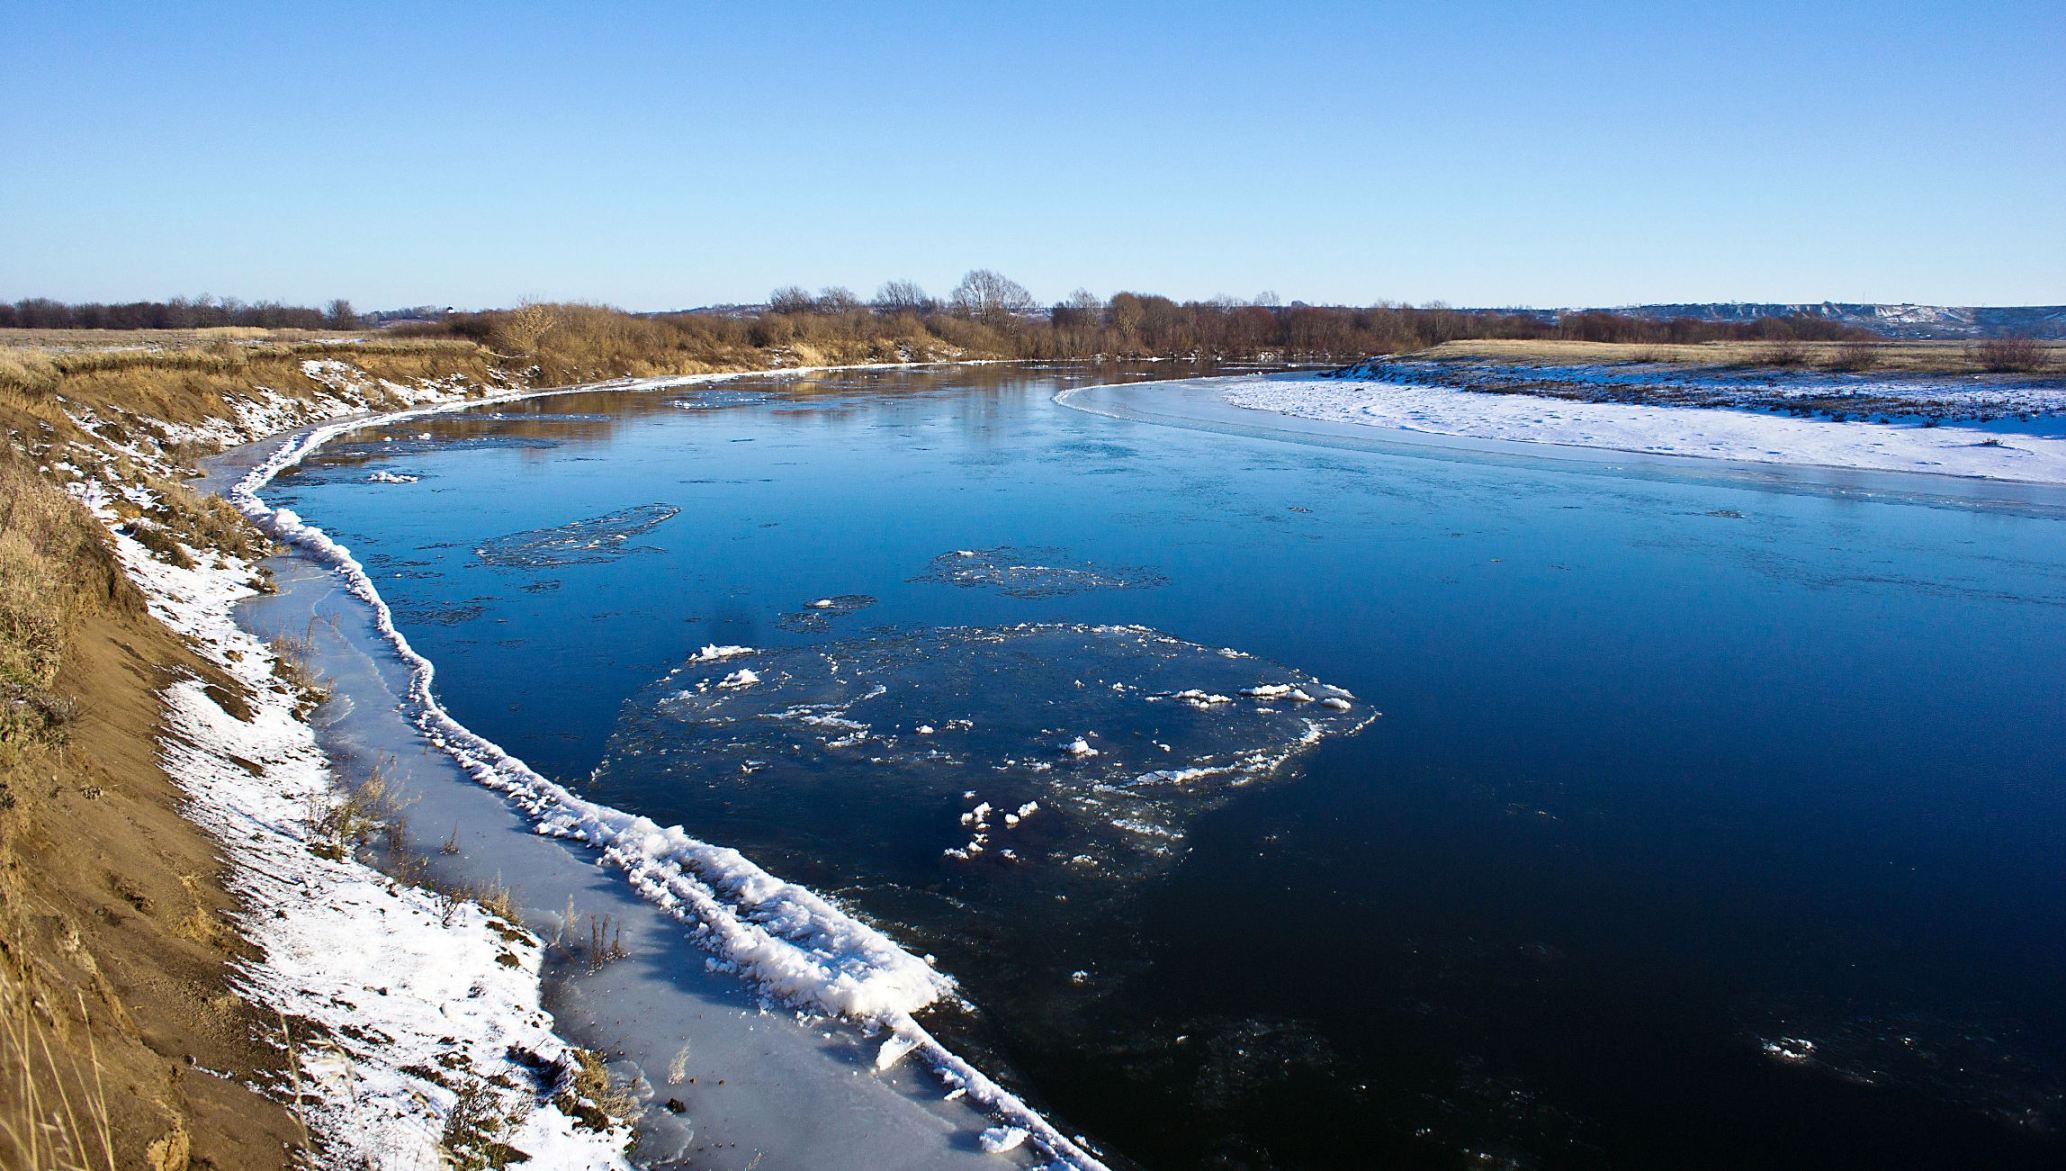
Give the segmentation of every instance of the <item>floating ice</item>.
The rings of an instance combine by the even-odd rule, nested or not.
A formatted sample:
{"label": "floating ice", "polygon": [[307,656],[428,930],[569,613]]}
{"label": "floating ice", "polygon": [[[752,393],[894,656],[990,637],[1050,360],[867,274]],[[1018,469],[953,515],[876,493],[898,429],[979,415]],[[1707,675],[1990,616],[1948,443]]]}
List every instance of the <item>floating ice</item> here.
{"label": "floating ice", "polygon": [[755,648],[738,645],[721,645],[707,644],[690,656],[687,662],[694,663],[707,663],[756,653]]}
{"label": "floating ice", "polygon": [[876,604],[877,600],[874,596],[858,594],[843,594],[811,601],[798,611],[779,618],[776,622],[777,628],[800,633],[819,633],[830,630],[830,620],[860,611]]}
{"label": "floating ice", "polygon": [[[882,854],[881,843],[910,841],[932,861],[1006,863],[1005,846],[1025,866],[1061,868],[1081,854],[1095,859],[1099,874],[1122,875],[1160,867],[1179,850],[1189,821],[1237,788],[1268,779],[1290,758],[1330,734],[1353,734],[1375,716],[1343,691],[1299,671],[1133,626],[1027,625],[933,629],[716,657],[706,648],[625,706],[593,784],[596,795],[650,803],[662,792],[692,824],[717,816],[770,827],[766,849],[792,848],[860,883]],[[1295,695],[1336,700],[1334,704],[1280,702]],[[739,779],[748,761],[755,765],[750,784]]]}
{"label": "floating ice", "polygon": [[627,543],[679,514],[678,507],[662,503],[635,506],[550,528],[523,531],[491,539],[478,548],[475,553],[485,564],[516,568],[548,568],[613,561],[636,550]]}
{"label": "floating ice", "polygon": [[1149,588],[1164,585],[1168,579],[1152,569],[1138,566],[1104,565],[1078,560],[1060,548],[1002,546],[983,550],[956,550],[933,558],[927,573],[912,580],[944,583],[966,588],[993,587],[1008,595],[1027,598],[1062,596],[1103,589]]}
{"label": "floating ice", "polygon": [[781,396],[772,391],[740,389],[714,387],[697,389],[668,399],[668,405],[682,409],[703,410],[740,406],[749,406],[778,401]]}

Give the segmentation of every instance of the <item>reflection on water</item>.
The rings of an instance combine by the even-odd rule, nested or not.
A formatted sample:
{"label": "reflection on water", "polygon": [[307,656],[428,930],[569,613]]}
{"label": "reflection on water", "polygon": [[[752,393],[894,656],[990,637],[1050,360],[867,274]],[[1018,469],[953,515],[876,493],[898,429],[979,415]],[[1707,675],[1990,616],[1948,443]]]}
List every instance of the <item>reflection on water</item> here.
{"label": "reflection on water", "polygon": [[[1102,1144],[1148,1166],[2056,1166],[2065,1158],[2066,732],[2066,522],[2045,509],[1947,506],[1885,479],[1774,483],[1646,466],[1636,475],[1496,453],[1354,450],[1089,416],[1050,402],[1068,384],[1193,371],[986,367],[939,372],[870,371],[661,393],[576,395],[361,435],[281,485],[291,504],[365,555],[457,716],[546,770],[749,853],[888,924],[960,979],[974,1009],[937,1026]],[[681,510],[622,558],[508,567],[475,558],[494,537],[551,532],[659,501]],[[1327,684],[1387,714],[1355,735],[1327,735],[1257,783],[1141,777],[1288,745],[1322,712]],[[754,647],[754,656],[688,664],[704,645]],[[1133,648],[1082,632],[1143,626]],[[423,476],[417,484],[366,483],[380,469]],[[1313,697],[1241,695],[1274,682]]]}

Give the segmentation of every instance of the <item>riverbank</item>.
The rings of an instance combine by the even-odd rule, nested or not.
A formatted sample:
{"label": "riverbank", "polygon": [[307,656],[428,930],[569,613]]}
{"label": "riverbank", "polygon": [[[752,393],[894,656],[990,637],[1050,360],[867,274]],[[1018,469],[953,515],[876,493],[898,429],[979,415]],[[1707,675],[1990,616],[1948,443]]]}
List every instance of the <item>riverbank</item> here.
{"label": "riverbank", "polygon": [[[918,1167],[1052,1155],[1089,1167],[1097,1161],[930,1038],[909,1013],[953,988],[918,961],[807,892],[778,883],[730,852],[686,842],[722,891],[700,920],[679,899],[699,879],[653,857],[633,879],[658,903],[641,903],[631,887],[595,892],[593,854],[546,843],[560,872],[531,857],[510,872],[588,876],[559,884],[637,934],[612,950],[689,980],[711,958],[665,921],[669,911],[726,940],[704,980],[723,991],[640,1005],[641,1020],[697,1020],[679,1046],[614,1068],[561,1040],[543,1006],[543,967],[575,956],[573,911],[539,905],[538,882],[502,883],[510,842],[541,842],[521,817],[464,877],[407,842],[402,809],[423,797],[431,769],[397,767],[396,753],[327,758],[309,725],[385,713],[427,753],[427,732],[396,712],[428,694],[429,668],[390,694],[337,694],[326,719],[318,701],[338,685],[314,624],[261,641],[237,620],[241,607],[272,604],[273,570],[289,568],[218,499],[196,495],[178,482],[196,455],[326,420],[542,395],[474,350],[440,344],[377,348],[368,364],[335,353],[258,355],[266,381],[251,378],[251,355],[100,355],[83,360],[97,392],[9,396],[14,447],[37,462],[10,468],[63,515],[52,481],[87,509],[77,544],[105,561],[106,592],[124,597],[135,629],[151,635],[119,697],[139,717],[103,743],[157,783],[165,814],[150,836],[210,861],[178,876],[208,907],[219,952],[189,982],[185,998],[216,1005],[235,1057],[189,1044],[173,1065],[208,1069],[208,1087],[251,1100],[221,1109],[147,1090],[165,1046],[144,1045],[132,1094],[95,1096],[69,1160],[144,1165],[281,1166],[307,1147],[327,1158],[412,1166],[530,1154],[556,1166],[617,1166],[632,1131],[620,1120],[668,1083],[670,1100],[639,1137],[712,1167],[785,1147],[721,1137],[802,1138],[789,1153],[809,1160],[862,1149]],[[38,808],[8,840],[9,873],[51,877],[65,845]],[[102,1069],[99,1047],[70,1025],[56,1029],[66,1068],[23,1072],[77,1090]],[[117,1020],[190,1013],[148,980],[102,991]],[[697,1093],[678,1084],[690,1034],[709,1082],[734,1085],[729,1112],[701,1099],[693,1121],[666,1118]],[[252,449],[270,466],[244,482],[247,511],[320,549],[320,533],[268,511],[250,491],[286,464],[273,441]],[[483,743],[451,724],[437,738],[446,789],[483,763]],[[7,768],[78,772],[80,740],[61,731]],[[585,807],[557,831],[593,841],[596,828],[653,832],[613,811]],[[629,1004],[593,980],[566,1005],[593,1024]],[[858,969],[820,972],[806,955],[837,935],[859,942]],[[141,881],[110,871],[104,881],[57,884],[72,892],[103,885],[139,907],[156,904]],[[772,1057],[766,995],[811,1006],[793,1022],[774,1017],[790,1057]],[[105,632],[107,614],[73,614],[59,639],[75,650]],[[71,923],[52,932],[88,972],[102,967]],[[93,835],[103,850],[148,856],[124,826]],[[69,670],[49,695],[102,701]],[[498,793],[464,786],[506,824],[511,812]],[[902,965],[926,975],[918,1000],[898,990]],[[34,951],[29,925],[5,938],[10,956]],[[24,998],[46,995],[47,974],[24,969]],[[723,900],[757,903],[759,924],[734,917]],[[871,1066],[881,1091],[856,1094],[852,1079]],[[51,896],[47,882],[8,903],[12,910]],[[772,923],[806,931],[808,940],[770,937]],[[400,353],[407,371],[367,369]],[[522,764],[490,752],[489,765],[522,771]],[[730,1023],[702,1019],[721,1000]],[[551,945],[521,922],[554,932]],[[95,802],[109,786],[80,787]]]}
{"label": "riverbank", "polygon": [[[10,434],[6,634],[10,711],[4,738],[9,833],[0,839],[12,1032],[5,1056],[9,1078],[23,1086],[8,1140],[25,1166],[284,1166],[309,1149],[322,1159],[409,1166],[494,1159],[503,1146],[547,1154],[566,1166],[616,1166],[630,1133],[601,1106],[611,1097],[598,1062],[557,1040],[539,1007],[538,946],[474,899],[398,883],[364,863],[359,850],[374,830],[363,787],[343,788],[304,723],[323,686],[299,661],[293,640],[260,641],[235,626],[233,606],[271,587],[260,563],[268,543],[221,501],[196,494],[181,482],[194,455],[310,421],[432,401],[467,401],[522,385],[474,348],[435,344],[316,356],[299,346],[249,352],[98,353],[7,372],[3,407]],[[57,667],[24,671],[25,651]]]}

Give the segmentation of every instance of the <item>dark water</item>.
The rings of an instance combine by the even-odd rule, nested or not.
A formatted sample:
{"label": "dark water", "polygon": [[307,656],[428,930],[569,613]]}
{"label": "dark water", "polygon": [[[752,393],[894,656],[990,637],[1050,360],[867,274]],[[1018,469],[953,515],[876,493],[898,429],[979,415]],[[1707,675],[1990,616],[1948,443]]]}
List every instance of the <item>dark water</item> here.
{"label": "dark water", "polygon": [[[1096,372],[993,367],[563,398],[359,435],[277,493],[366,559],[459,718],[548,771],[839,895],[961,979],[975,1011],[941,1013],[940,1031],[1122,1160],[1149,1166],[2061,1166],[2066,1140],[2066,521],[1574,470],[1343,451],[1116,421],[1055,407],[1051,394]],[[1202,758],[1230,768],[1192,781],[1128,779]],[[761,647],[759,656],[688,663],[705,644]],[[1238,693],[1275,682],[1303,685],[1313,704]],[[1319,744],[1268,773],[1311,720]],[[1327,684],[1354,694],[1353,713],[1316,707]],[[366,483],[374,469],[420,476],[413,484]],[[1174,698],[1190,681],[1225,704]]]}

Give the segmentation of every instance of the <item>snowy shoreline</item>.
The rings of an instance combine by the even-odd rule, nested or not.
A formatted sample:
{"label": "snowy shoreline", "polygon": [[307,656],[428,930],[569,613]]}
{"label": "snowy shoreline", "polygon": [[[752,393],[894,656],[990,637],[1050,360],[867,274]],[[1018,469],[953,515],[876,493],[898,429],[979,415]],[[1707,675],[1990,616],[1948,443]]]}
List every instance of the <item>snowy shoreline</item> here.
{"label": "snowy shoreline", "polygon": [[[479,784],[503,795],[540,834],[585,843],[642,896],[691,928],[692,935],[724,965],[783,1003],[886,1031],[876,1067],[886,1070],[908,1056],[927,1067],[950,1099],[965,1101],[997,1123],[982,1136],[984,1150],[1003,1155],[1023,1147],[1059,1167],[1098,1169],[1104,1165],[1078,1142],[1062,1134],[1014,1095],[948,1050],[915,1019],[915,1012],[955,996],[954,982],[816,893],[771,876],[734,851],[695,840],[682,831],[580,799],[454,720],[437,701],[432,686],[434,667],[411,648],[367,574],[350,552],[288,510],[272,510],[257,495],[270,480],[339,436],[361,428],[519,399],[602,389],[654,389],[759,375],[751,372],[617,382],[436,403],[387,414],[326,424],[285,442],[224,493],[234,506],[279,539],[293,544],[338,575],[346,589],[370,609],[380,635],[410,671],[406,711],[428,742],[442,750]],[[766,372],[782,376],[815,371],[794,369]]]}
{"label": "snowy shoreline", "polygon": [[2066,420],[2057,416],[1944,425],[1919,415],[1878,422],[1797,416],[1727,406],[1671,405],[1578,400],[1512,391],[1488,392],[1447,386],[1351,378],[1244,376],[1217,381],[1218,398],[1235,408],[1336,424],[1433,436],[1761,464],[1931,475],[2046,485],[2066,485]]}
{"label": "snowy shoreline", "polygon": [[[176,565],[151,551],[117,512],[117,500],[148,506],[155,496],[141,483],[125,483],[111,456],[100,471],[66,485],[108,530],[117,559],[153,615],[245,690],[234,698],[187,673],[158,692],[165,714],[159,761],[188,797],[183,813],[218,841],[226,864],[225,887],[241,903],[236,925],[260,956],[234,965],[233,983],[245,997],[277,1014],[295,1084],[268,1088],[298,1095],[297,1111],[327,1159],[386,1168],[440,1167],[457,1144],[502,1141],[544,1165],[586,1169],[624,1169],[629,1128],[576,1117],[581,1103],[569,1097],[580,1062],[541,1005],[541,942],[478,905],[398,882],[325,841],[318,823],[341,799],[335,771],[302,715],[303,695],[281,678],[278,652],[236,622],[238,604],[257,595],[258,563],[210,549],[185,545],[187,566]],[[122,453],[146,469],[172,470],[157,454],[134,445]],[[489,1114],[504,1121],[491,1136],[472,1127]]]}

